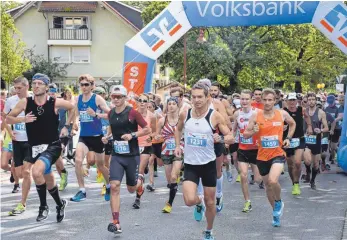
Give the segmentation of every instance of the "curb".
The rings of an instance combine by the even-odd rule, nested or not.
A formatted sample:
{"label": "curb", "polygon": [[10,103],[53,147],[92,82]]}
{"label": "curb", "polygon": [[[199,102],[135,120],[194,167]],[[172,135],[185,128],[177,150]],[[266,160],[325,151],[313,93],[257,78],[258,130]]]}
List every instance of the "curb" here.
{"label": "curb", "polygon": [[347,209],[345,212],[345,216],[343,225],[342,234],[341,240],[347,240]]}

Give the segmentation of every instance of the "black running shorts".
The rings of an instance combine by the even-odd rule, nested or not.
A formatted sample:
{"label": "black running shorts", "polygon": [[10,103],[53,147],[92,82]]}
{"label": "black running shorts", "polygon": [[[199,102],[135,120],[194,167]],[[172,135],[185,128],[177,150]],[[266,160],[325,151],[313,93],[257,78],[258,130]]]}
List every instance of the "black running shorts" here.
{"label": "black running shorts", "polygon": [[253,150],[244,150],[240,149],[237,151],[238,155],[238,161],[250,164],[256,164],[257,157],[258,151],[257,149]]}
{"label": "black running shorts", "polygon": [[13,155],[14,165],[15,167],[19,167],[23,165],[23,161],[31,162],[31,147],[27,141],[22,141],[24,142],[18,141],[12,141],[13,147]]}
{"label": "black running shorts", "polygon": [[273,164],[278,163],[284,164],[286,159],[285,156],[280,156],[276,157],[267,161],[263,161],[257,160],[257,166],[259,170],[259,172],[261,176],[265,176],[268,175]]}
{"label": "black running shorts", "polygon": [[153,151],[153,152],[157,158],[161,158],[162,146],[163,143],[156,143],[152,145]]}
{"label": "black running shorts", "polygon": [[104,152],[104,145],[101,139],[102,139],[103,136],[101,135],[99,136],[80,136],[79,138],[79,142],[83,143],[87,146],[88,150],[93,152],[98,153],[100,154]]}
{"label": "black running shorts", "polygon": [[103,145],[105,146],[105,155],[111,155],[112,151],[113,144],[112,140],[109,140],[107,144]]}
{"label": "black running shorts", "polygon": [[288,148],[284,149],[286,153],[287,157],[290,157],[295,155],[295,151],[298,149],[305,149],[305,138],[303,137],[301,138],[300,139],[300,145],[298,147],[294,148]]}
{"label": "black running shorts", "polygon": [[225,144],[223,143],[214,143],[214,149],[216,157],[217,158],[221,156],[222,156],[223,153],[225,148]]}
{"label": "black running shorts", "polygon": [[110,170],[110,181],[119,181],[121,182],[123,178],[125,171],[126,179],[126,185],[131,186],[136,186],[138,178],[138,170],[140,162],[140,156],[129,156],[113,155],[111,158],[109,172]]}
{"label": "black running shorts", "polygon": [[190,181],[196,183],[198,186],[199,182],[200,177],[202,181],[202,185],[206,187],[216,187],[217,178],[216,161],[217,160],[215,160],[203,165],[192,165],[185,163],[184,170],[184,181]]}

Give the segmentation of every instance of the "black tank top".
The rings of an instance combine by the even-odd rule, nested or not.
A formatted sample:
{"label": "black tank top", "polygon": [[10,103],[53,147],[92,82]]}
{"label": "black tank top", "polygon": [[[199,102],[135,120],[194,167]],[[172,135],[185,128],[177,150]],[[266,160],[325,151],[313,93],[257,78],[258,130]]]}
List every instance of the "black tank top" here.
{"label": "black tank top", "polygon": [[[111,109],[111,110],[109,114],[109,121],[113,137],[113,140],[118,141],[124,141],[121,137],[122,135],[127,134],[138,131],[138,123],[133,119],[134,118],[129,116],[132,111],[134,111],[131,106],[127,106],[121,113],[116,113],[115,108]],[[130,153],[118,154],[114,152],[114,147],[112,153],[113,155],[128,156],[138,156],[140,155],[139,150],[138,139],[131,139],[129,142],[129,147]]]}
{"label": "black tank top", "polygon": [[[289,109],[285,108],[283,109],[288,112],[291,117],[295,120],[296,124],[295,132],[294,133],[293,138],[300,138],[304,137],[304,123],[303,125],[304,120],[303,115],[303,111],[301,106],[298,106],[296,112],[291,112]],[[284,136],[287,136],[289,130],[288,127],[284,133]]]}
{"label": "black tank top", "polygon": [[50,144],[54,142],[59,140],[58,125],[59,127],[59,115],[55,113],[55,98],[48,97],[47,101],[41,106],[36,104],[33,97],[27,97],[27,105],[25,110],[25,114],[28,114],[30,112],[37,117],[36,121],[30,123],[26,123],[26,128],[28,139],[29,144],[33,146],[44,144]]}

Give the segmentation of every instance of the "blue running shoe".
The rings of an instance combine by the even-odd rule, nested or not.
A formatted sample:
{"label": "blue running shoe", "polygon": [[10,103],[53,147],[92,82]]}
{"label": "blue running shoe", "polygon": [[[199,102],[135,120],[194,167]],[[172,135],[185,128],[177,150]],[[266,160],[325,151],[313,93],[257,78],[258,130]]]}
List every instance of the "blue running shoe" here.
{"label": "blue running shoe", "polygon": [[108,189],[106,186],[106,192],[104,196],[105,201],[110,201],[110,186]]}
{"label": "blue running shoe", "polygon": [[203,234],[203,238],[204,236],[203,240],[214,240],[215,239],[214,236],[213,236],[211,231],[204,231]]}
{"label": "blue running shoe", "polygon": [[284,204],[282,201],[282,200],[278,201],[275,201],[273,212],[273,217],[278,217],[282,216],[283,212]]}
{"label": "blue running shoe", "polygon": [[205,210],[205,208],[203,204],[198,204],[200,205],[196,205],[194,211],[194,217],[196,221],[200,222],[202,220]]}
{"label": "blue running shoe", "polygon": [[281,226],[280,221],[280,217],[273,217],[272,226],[275,227],[280,227]]}
{"label": "blue running shoe", "polygon": [[223,204],[224,206],[223,201],[223,196],[220,198],[216,198],[216,209],[217,213],[221,212],[222,208],[223,210]]}
{"label": "blue running shoe", "polygon": [[81,192],[83,191],[78,191],[74,197],[70,198],[71,201],[78,202],[86,200],[86,193]]}

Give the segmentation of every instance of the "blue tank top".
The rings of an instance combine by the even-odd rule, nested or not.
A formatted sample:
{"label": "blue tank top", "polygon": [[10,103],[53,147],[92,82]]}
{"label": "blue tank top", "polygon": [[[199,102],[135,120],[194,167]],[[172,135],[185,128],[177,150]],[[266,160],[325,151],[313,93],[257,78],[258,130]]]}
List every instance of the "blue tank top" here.
{"label": "blue tank top", "polygon": [[[107,129],[109,125],[110,125],[109,120],[103,119],[102,117],[101,121],[102,125],[102,131],[104,136],[108,135],[107,134]],[[110,103],[106,101],[106,103],[110,108]],[[104,113],[104,111],[101,111],[101,113]]]}
{"label": "blue tank top", "polygon": [[78,101],[78,109],[80,117],[80,125],[81,127],[80,136],[99,136],[103,134],[102,130],[102,126],[101,119],[96,118],[91,116],[86,112],[88,108],[89,107],[95,111],[96,113],[100,113],[100,111],[97,105],[96,104],[96,96],[94,93],[89,100],[90,101],[84,102],[82,100],[82,95],[79,96]]}

